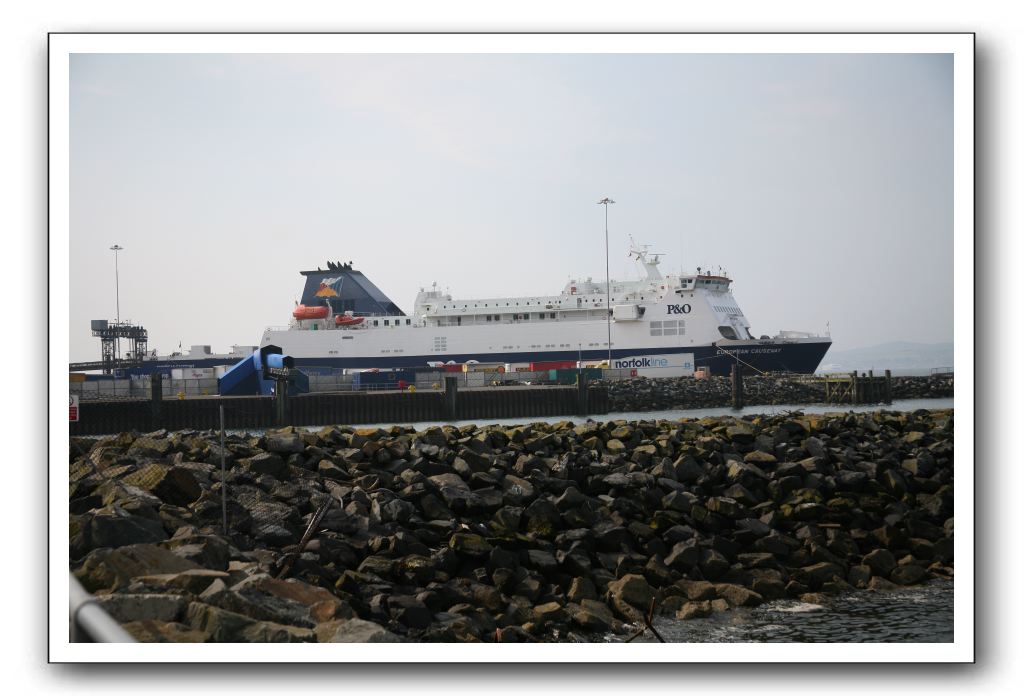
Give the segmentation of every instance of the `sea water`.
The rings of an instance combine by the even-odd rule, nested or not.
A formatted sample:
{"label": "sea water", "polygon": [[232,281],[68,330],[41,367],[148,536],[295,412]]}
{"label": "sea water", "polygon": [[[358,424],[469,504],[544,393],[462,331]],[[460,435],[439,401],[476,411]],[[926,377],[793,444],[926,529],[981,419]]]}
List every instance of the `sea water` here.
{"label": "sea water", "polygon": [[[911,412],[920,409],[940,410],[953,408],[953,398],[896,400],[889,404],[853,405],[819,404],[811,405],[782,404],[776,405],[751,405],[739,410],[728,407],[621,412],[589,416],[591,420],[600,421],[620,420],[637,421],[695,419],[718,416],[777,415],[800,412],[806,414],[888,411]],[[588,419],[577,415],[565,414],[556,416],[485,419],[473,419],[461,421],[433,421],[423,422],[362,424],[351,426],[358,428],[388,428],[394,425],[411,425],[417,430],[448,424],[458,426],[473,424],[479,426],[502,424],[507,425],[540,422],[553,423],[564,421],[579,423]],[[306,429],[315,432],[324,426],[307,426]],[[258,429],[245,431],[228,431],[256,433],[264,432]]]}
{"label": "sea water", "polygon": [[[953,582],[949,580],[932,580],[922,585],[881,592],[859,591],[824,598],[818,603],[784,600],[769,602],[753,608],[740,608],[713,614],[706,618],[682,620],[666,617],[657,618],[653,625],[666,641],[709,643],[739,642],[756,643],[780,642],[825,643],[902,642],[940,643],[954,641],[953,606]],[[633,642],[656,642],[656,638],[648,631]],[[625,640],[623,636],[607,636],[610,642]]]}

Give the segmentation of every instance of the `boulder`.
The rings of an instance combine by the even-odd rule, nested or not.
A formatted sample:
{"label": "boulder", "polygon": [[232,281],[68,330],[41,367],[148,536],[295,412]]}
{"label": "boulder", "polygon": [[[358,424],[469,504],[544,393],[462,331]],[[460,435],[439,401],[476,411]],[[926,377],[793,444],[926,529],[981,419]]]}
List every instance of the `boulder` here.
{"label": "boulder", "polygon": [[465,533],[456,533],[451,536],[449,543],[449,547],[456,552],[469,556],[478,557],[486,556],[492,551],[493,547],[481,536],[477,534]]}
{"label": "boulder", "polygon": [[727,601],[730,607],[755,606],[763,603],[764,599],[762,596],[755,592],[739,585],[728,583],[723,583],[715,585],[715,590],[718,597]]}
{"label": "boulder", "polygon": [[676,614],[676,618],[680,620],[687,620],[697,618],[703,618],[709,616],[712,612],[711,602],[707,600],[701,601],[692,601],[686,602]]}
{"label": "boulder", "polygon": [[220,571],[210,570],[203,568],[195,568],[172,573],[166,573],[137,576],[133,579],[144,586],[172,591],[178,590],[195,595],[202,593],[211,583],[218,579],[225,580],[230,578],[228,573]]}
{"label": "boulder", "polygon": [[288,468],[285,462],[279,455],[272,453],[264,452],[247,459],[241,460],[240,465],[244,470],[256,476],[266,474],[278,479],[284,478],[288,472]]}
{"label": "boulder", "polygon": [[566,616],[565,609],[557,602],[548,602],[537,606],[533,610],[533,619],[534,623],[540,626],[550,623],[557,623],[565,620]]}
{"label": "boulder", "polygon": [[78,558],[95,549],[104,548],[116,548],[138,544],[149,544],[165,540],[169,537],[161,521],[129,513],[118,504],[88,513],[77,519],[72,518],[70,548],[72,558]]}
{"label": "boulder", "polygon": [[651,603],[655,596],[655,592],[643,575],[636,574],[626,574],[621,579],[608,583],[608,594],[616,597],[635,607],[641,608],[644,612],[648,610]]}
{"label": "boulder", "polygon": [[152,464],[142,468],[135,472],[126,476],[122,479],[125,484],[136,487],[151,493],[167,504],[179,506],[186,506],[198,500],[202,493],[202,489],[192,472],[182,466],[175,466],[167,467],[156,464]]}
{"label": "boulder", "polygon": [[891,581],[899,585],[909,585],[916,584],[925,580],[928,576],[927,571],[921,566],[914,564],[906,564],[904,565],[899,565],[890,573],[889,578]]}
{"label": "boulder", "polygon": [[676,584],[690,601],[708,601],[717,598],[716,586],[712,583],[705,581],[682,580]]}
{"label": "boulder", "polygon": [[199,569],[196,564],[180,557],[161,547],[148,544],[138,544],[113,549],[105,548],[95,550],[87,556],[82,564],[74,573],[86,590],[94,593],[99,590],[116,590],[127,585],[133,578],[152,574],[181,572],[191,569]]}
{"label": "boulder", "polygon": [[266,436],[265,450],[272,453],[285,454],[299,453],[304,451],[306,444],[297,433],[268,433]]}
{"label": "boulder", "polygon": [[862,564],[868,567],[873,575],[887,578],[897,565],[894,555],[886,549],[876,549],[863,556]]}
{"label": "boulder", "polygon": [[610,630],[613,626],[615,621],[612,611],[603,603],[589,598],[580,600],[579,605],[569,604],[566,608],[572,623],[587,631],[598,632],[604,632]]}
{"label": "boulder", "polygon": [[182,618],[190,602],[185,596],[169,594],[118,594],[96,595],[95,600],[103,610],[120,623],[144,621],[175,622]]}
{"label": "boulder", "polygon": [[598,594],[596,588],[591,580],[587,578],[575,577],[566,595],[567,599],[571,602],[581,605],[583,600],[598,600]]}

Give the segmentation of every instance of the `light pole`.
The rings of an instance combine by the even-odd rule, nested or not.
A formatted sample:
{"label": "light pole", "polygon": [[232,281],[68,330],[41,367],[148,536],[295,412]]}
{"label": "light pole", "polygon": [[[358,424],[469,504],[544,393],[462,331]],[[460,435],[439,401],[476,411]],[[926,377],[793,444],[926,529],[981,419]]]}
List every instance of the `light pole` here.
{"label": "light pole", "polygon": [[611,316],[609,266],[608,222],[608,205],[616,203],[611,198],[606,197],[597,202],[605,207],[605,259],[606,263],[607,317],[608,351],[608,369],[612,369],[611,336]]}
{"label": "light pole", "polygon": [[[115,287],[116,309],[116,322],[118,326],[120,324],[119,309],[119,280],[118,257],[118,252],[124,248],[116,244],[109,248],[115,252]],[[115,340],[115,362],[119,360],[119,336]]]}

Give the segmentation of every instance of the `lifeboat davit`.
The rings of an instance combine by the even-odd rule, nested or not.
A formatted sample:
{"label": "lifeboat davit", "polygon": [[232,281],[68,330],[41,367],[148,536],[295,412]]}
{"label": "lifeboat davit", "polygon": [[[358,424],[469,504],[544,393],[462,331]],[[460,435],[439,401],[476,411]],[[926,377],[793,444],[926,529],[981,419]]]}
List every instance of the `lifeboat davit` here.
{"label": "lifeboat davit", "polygon": [[356,326],[364,322],[365,318],[363,317],[356,317],[348,315],[337,315],[335,318],[335,322],[337,326],[342,327]]}
{"label": "lifeboat davit", "polygon": [[314,306],[298,305],[293,312],[293,318],[300,320],[304,320],[323,319],[327,317],[330,309],[326,306]]}

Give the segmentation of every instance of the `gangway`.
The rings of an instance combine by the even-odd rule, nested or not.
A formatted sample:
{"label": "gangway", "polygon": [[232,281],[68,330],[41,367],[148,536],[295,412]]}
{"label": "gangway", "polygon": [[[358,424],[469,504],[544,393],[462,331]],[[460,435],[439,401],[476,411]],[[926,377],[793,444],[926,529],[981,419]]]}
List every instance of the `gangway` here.
{"label": "gangway", "polygon": [[218,393],[222,396],[271,395],[275,393],[278,384],[287,384],[288,396],[309,392],[309,381],[306,375],[294,367],[293,357],[283,355],[280,347],[273,345],[267,345],[254,352],[248,357],[240,361],[218,378]]}

